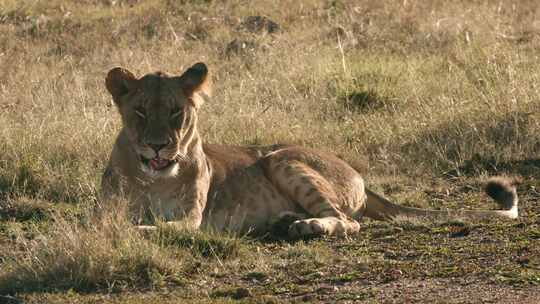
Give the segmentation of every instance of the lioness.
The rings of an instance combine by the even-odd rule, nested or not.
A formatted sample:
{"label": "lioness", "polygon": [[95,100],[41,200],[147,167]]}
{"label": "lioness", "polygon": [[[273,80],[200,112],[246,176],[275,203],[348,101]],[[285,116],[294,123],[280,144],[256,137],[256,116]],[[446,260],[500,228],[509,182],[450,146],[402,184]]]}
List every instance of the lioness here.
{"label": "lioness", "polygon": [[287,230],[290,237],[325,235],[344,235],[358,233],[360,226],[358,220],[364,215],[374,219],[385,220],[399,217],[474,218],[497,217],[513,219],[518,217],[518,199],[514,184],[501,178],[489,181],[486,191],[505,209],[489,211],[447,211],[418,209],[399,206],[366,189],[361,175],[345,162],[329,153],[292,145],[278,145],[259,147],[249,147],[203,144],[197,128],[198,110],[204,102],[200,94],[208,94],[208,71],[205,63],[196,63],[180,76],[169,76],[160,72],[138,78],[126,69],[116,68],[110,70],[106,78],[106,85],[122,117],[123,127],[119,133],[102,180],[102,193],[105,198],[121,194],[127,198],[138,219],[145,213],[152,213],[168,223],[185,228],[197,229],[202,226],[239,231],[265,232],[276,219],[289,218]]}

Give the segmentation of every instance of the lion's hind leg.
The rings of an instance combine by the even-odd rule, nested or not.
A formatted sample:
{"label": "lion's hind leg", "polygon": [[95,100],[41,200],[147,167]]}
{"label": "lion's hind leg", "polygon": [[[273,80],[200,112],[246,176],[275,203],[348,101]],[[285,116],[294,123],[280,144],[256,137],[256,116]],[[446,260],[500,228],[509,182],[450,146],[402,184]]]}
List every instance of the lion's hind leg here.
{"label": "lion's hind leg", "polygon": [[337,235],[341,236],[355,233],[359,231],[359,223],[340,210],[338,198],[331,183],[315,170],[300,161],[283,159],[270,159],[266,168],[268,177],[282,192],[292,199],[304,209],[311,217],[294,221],[289,227],[288,232],[289,237],[294,238],[311,236],[330,235]]}

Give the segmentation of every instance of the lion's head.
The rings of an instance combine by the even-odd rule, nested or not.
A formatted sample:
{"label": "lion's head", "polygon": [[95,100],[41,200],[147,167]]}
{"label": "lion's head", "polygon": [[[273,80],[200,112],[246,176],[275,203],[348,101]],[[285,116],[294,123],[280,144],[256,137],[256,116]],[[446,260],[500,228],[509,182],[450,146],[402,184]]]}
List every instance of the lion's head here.
{"label": "lion's head", "polygon": [[208,94],[208,71],[205,63],[197,63],[184,72],[181,76],[169,76],[160,72],[146,75],[138,79],[132,73],[125,69],[117,67],[109,71],[106,80],[106,86],[119,110],[130,145],[138,156],[141,169],[146,173],[154,177],[168,177],[175,176],[178,171],[178,161],[187,158],[186,154],[196,131],[197,111],[202,103],[202,99],[199,93]]}

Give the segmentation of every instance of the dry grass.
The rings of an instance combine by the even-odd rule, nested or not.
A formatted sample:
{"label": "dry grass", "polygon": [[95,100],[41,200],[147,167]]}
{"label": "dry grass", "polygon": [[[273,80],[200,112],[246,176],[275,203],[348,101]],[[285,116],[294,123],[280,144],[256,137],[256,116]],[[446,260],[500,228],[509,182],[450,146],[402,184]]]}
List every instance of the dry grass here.
{"label": "dry grass", "polygon": [[[455,281],[443,281],[461,275],[488,289],[494,286],[510,294],[512,283],[527,291],[540,278],[533,259],[523,265],[512,260],[540,253],[532,241],[538,239],[540,118],[539,86],[540,6],[534,1],[348,1],[144,0],[26,1],[5,0],[0,3],[0,231],[0,268],[0,291],[25,295],[30,291],[50,291],[42,297],[57,302],[84,299],[100,301],[99,294],[61,296],[53,291],[124,291],[109,301],[138,303],[139,299],[127,291],[144,290],[150,298],[165,300],[158,290],[173,290],[169,300],[188,298],[203,301],[219,301],[246,295],[239,288],[248,287],[255,296],[270,295],[275,301],[312,295],[321,300],[384,300],[377,288],[388,286],[384,275],[404,284],[423,278],[418,273],[451,286]],[[489,175],[504,174],[522,177],[523,228],[500,224],[466,227],[475,236],[460,242],[451,237],[458,224],[401,223],[391,227],[369,223],[360,237],[351,241],[298,244],[267,243],[211,234],[177,234],[170,232],[144,239],[116,216],[92,226],[87,210],[95,204],[100,175],[121,122],[103,85],[105,73],[114,66],[125,66],[139,75],[157,70],[178,73],[195,61],[207,61],[213,74],[214,97],[202,108],[201,130],[207,142],[238,144],[293,142],[334,151],[363,170],[373,188],[408,205],[441,208],[484,208],[487,201],[478,197],[479,182]],[[249,32],[241,22],[251,15],[263,15],[280,24],[277,33]],[[425,261],[416,263],[383,254],[389,250],[401,250],[412,256],[425,250]],[[503,252],[484,244],[472,251],[460,250],[483,238],[495,238]],[[484,255],[498,257],[501,262],[488,265],[494,271],[482,271]],[[383,241],[394,233],[411,243]],[[337,292],[331,287],[347,283],[350,291]],[[463,267],[456,272],[444,261],[453,261]],[[226,48],[235,39],[247,46]],[[447,243],[441,248],[435,240],[442,235]],[[456,250],[456,256],[442,251],[445,246]],[[40,301],[40,296],[28,295],[27,301]],[[435,270],[430,275],[425,265],[432,265]],[[462,265],[459,258],[473,260]]]}

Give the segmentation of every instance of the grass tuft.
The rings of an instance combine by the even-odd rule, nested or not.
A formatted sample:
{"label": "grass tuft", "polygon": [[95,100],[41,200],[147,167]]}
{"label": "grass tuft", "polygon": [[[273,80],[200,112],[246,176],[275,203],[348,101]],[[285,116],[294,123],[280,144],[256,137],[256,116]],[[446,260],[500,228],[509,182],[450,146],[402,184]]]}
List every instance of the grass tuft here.
{"label": "grass tuft", "polygon": [[175,276],[179,273],[181,261],[174,259],[156,245],[142,238],[132,226],[115,215],[104,215],[99,221],[93,221],[83,225],[74,224],[59,216],[53,219],[54,223],[47,233],[38,234],[32,241],[19,237],[20,244],[24,249],[22,253],[7,257],[0,274],[0,293],[9,293],[63,290],[89,291],[96,290],[121,290],[127,288],[153,288],[168,282],[175,282]]}

